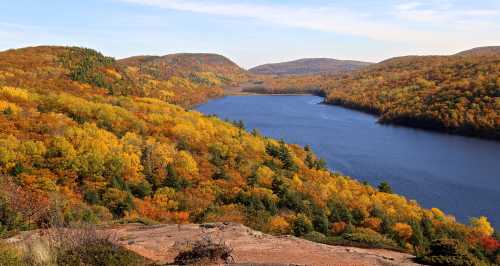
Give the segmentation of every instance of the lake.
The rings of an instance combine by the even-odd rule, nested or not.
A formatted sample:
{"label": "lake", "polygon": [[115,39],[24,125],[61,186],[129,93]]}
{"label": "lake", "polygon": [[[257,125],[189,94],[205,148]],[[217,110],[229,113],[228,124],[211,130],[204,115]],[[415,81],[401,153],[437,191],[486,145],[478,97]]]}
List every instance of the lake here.
{"label": "lake", "polygon": [[500,142],[443,134],[416,129],[378,124],[375,116],[341,107],[321,104],[323,98],[315,96],[230,96],[213,100],[197,108],[201,113],[218,115],[222,119],[243,120],[248,130],[256,128],[264,135],[302,145],[310,144],[315,153],[326,160],[330,169],[376,185],[386,180],[396,192],[416,200],[425,207],[438,207],[447,213],[455,216],[462,222],[467,222],[469,217],[488,216],[493,225],[500,229]]}

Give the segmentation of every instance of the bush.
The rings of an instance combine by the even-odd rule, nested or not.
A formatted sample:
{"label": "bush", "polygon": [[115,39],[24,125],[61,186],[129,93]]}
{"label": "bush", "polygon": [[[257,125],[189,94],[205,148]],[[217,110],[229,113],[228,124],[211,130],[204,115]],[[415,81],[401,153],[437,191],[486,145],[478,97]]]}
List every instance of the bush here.
{"label": "bush", "polygon": [[324,234],[314,231],[309,233],[302,237],[310,241],[321,243],[326,239],[326,236]]}
{"label": "bush", "polygon": [[152,193],[152,187],[150,183],[146,181],[144,181],[137,184],[134,184],[130,186],[130,189],[133,195],[139,198],[143,199],[147,196],[150,196]]}
{"label": "bush", "polygon": [[483,263],[470,254],[466,247],[456,240],[452,239],[439,239],[432,242],[430,246],[430,252],[423,256],[418,257],[417,260],[418,262],[437,266],[443,266],[450,265],[459,266],[482,265],[488,265],[485,263]]}
{"label": "bush", "polygon": [[148,265],[148,262],[142,257],[116,244],[111,235],[107,234],[103,234],[93,229],[78,230],[64,229],[52,231],[49,235],[49,244],[53,259],[56,265],[80,266],[103,265],[109,266],[134,265]]}
{"label": "bush", "polygon": [[119,266],[123,265],[138,266],[152,265],[148,260],[116,244],[112,235],[101,233],[91,228],[87,229],[54,229],[43,231],[43,237],[30,239],[19,243],[14,247],[0,244],[0,266],[48,265],[85,266],[103,265],[110,266]]}
{"label": "bush", "polygon": [[355,221],[352,214],[345,202],[335,198],[331,198],[327,203],[327,206],[330,211],[329,220],[332,222],[343,222],[347,224],[351,224]]}
{"label": "bush", "polygon": [[250,213],[253,213],[259,211],[267,211],[274,215],[277,211],[277,207],[273,199],[270,195],[266,194],[262,195],[257,194],[250,191],[242,191],[236,196],[235,203],[241,204],[245,206]]}
{"label": "bush", "polygon": [[303,214],[298,214],[293,224],[293,231],[295,236],[303,236],[313,231],[314,229],[312,224],[309,218]]}
{"label": "bush", "polygon": [[286,208],[290,210],[292,210],[296,212],[307,212],[307,208],[305,204],[304,205],[304,200],[302,194],[293,190],[290,190],[286,189],[280,198],[279,202],[278,204],[280,208]]}
{"label": "bush", "polygon": [[381,182],[378,186],[379,191],[384,193],[388,193],[390,194],[394,193],[392,187],[386,182]]}
{"label": "bush", "polygon": [[356,228],[350,233],[345,234],[344,237],[345,239],[350,241],[355,242],[366,245],[367,247],[380,248],[389,248],[393,249],[398,247],[397,243],[390,239],[370,229],[366,228]]}
{"label": "bush", "polygon": [[313,223],[315,230],[323,234],[327,234],[329,230],[329,222],[327,217],[323,215],[315,215],[313,218]]}
{"label": "bush", "polygon": [[210,238],[204,238],[198,241],[197,241],[192,244],[190,249],[180,252],[176,257],[174,262],[175,264],[184,265],[198,264],[203,265],[210,263],[230,263],[234,262],[231,253],[234,251],[228,246],[222,240],[217,242]]}
{"label": "bush", "polygon": [[144,265],[145,263],[143,258],[136,254],[122,247],[120,247],[105,239],[101,239],[91,243],[87,243],[59,253],[57,257],[57,265],[72,265],[76,266],[85,265],[107,265],[111,266],[114,265],[118,266],[125,265]]}

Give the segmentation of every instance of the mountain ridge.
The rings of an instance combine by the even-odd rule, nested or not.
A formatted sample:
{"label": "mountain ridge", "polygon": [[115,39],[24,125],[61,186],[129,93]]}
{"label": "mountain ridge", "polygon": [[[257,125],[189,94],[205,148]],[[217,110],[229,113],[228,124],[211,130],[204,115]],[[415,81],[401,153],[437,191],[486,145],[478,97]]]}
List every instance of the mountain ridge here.
{"label": "mountain ridge", "polygon": [[250,73],[258,75],[300,75],[323,74],[333,74],[351,71],[370,65],[372,63],[352,60],[341,60],[329,58],[304,58],[291,61],[276,63],[271,63],[258,66],[249,69]]}
{"label": "mountain ridge", "polygon": [[[245,79],[248,73],[236,63],[223,55],[211,53],[175,53],[162,56],[149,56],[151,55],[135,56],[121,59],[117,62],[129,67],[137,67],[144,73],[159,79],[165,80],[173,76],[181,76],[185,78],[192,78],[201,80],[210,78],[218,79],[220,83],[227,84],[234,83],[239,81]],[[206,73],[212,73],[210,77],[206,77]]]}
{"label": "mountain ridge", "polygon": [[459,52],[453,55],[456,56],[466,56],[470,55],[479,56],[491,56],[500,55],[500,46],[485,46],[481,47],[477,47]]}

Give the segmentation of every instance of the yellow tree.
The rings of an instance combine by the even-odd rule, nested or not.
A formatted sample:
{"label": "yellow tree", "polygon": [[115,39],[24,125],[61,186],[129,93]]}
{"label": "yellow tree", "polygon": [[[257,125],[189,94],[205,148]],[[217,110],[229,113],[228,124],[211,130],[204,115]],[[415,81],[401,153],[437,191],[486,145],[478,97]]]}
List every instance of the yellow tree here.
{"label": "yellow tree", "polygon": [[488,217],[482,216],[478,218],[471,218],[470,223],[473,227],[475,231],[486,236],[490,236],[493,234],[494,230],[494,229],[489,222],[487,218]]}

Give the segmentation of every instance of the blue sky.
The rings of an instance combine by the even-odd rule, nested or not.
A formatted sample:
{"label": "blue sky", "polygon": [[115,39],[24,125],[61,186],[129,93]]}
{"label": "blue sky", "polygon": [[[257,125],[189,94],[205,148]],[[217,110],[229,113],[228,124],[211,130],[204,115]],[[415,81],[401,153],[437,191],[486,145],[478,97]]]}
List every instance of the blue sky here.
{"label": "blue sky", "polygon": [[257,0],[87,0],[83,1],[57,0],[0,0],[0,50],[36,45],[72,45],[89,47],[118,58],[141,54],[161,55],[178,52],[210,52],[224,54],[245,68],[260,64],[309,57],[324,57],[361,60],[377,62],[395,56],[413,54],[449,54],[477,46],[500,45],[500,1],[496,0],[356,0],[277,0],[273,1]]}

